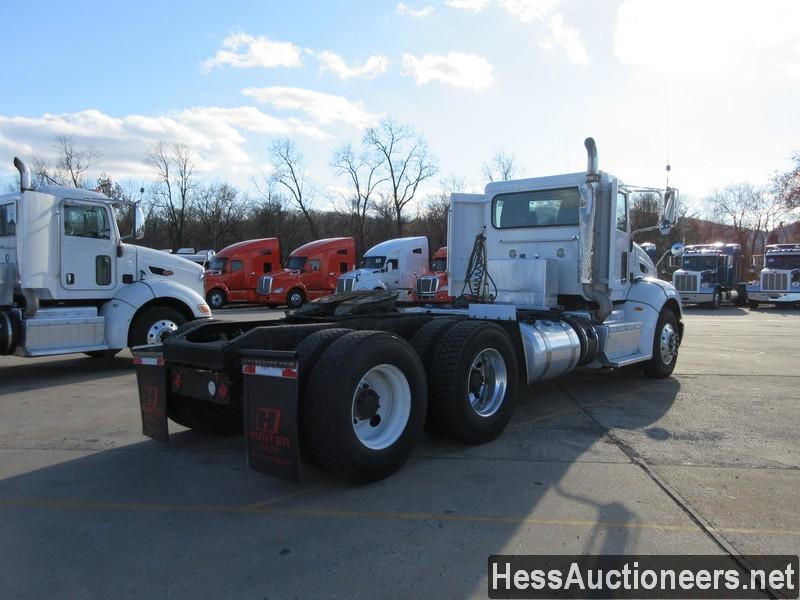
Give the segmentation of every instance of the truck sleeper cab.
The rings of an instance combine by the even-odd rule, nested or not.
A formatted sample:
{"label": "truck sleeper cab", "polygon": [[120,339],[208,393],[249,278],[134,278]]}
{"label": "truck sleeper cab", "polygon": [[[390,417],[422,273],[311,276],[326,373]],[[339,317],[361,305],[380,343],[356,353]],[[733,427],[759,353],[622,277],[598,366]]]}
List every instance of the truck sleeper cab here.
{"label": "truck sleeper cab", "polygon": [[285,305],[293,309],[300,307],[306,302],[334,293],[339,276],[355,269],[355,240],[351,237],[319,239],[299,247],[290,254],[283,269],[261,277],[258,283],[259,302],[268,304],[272,306]]}
{"label": "truck sleeper cab", "polygon": [[429,267],[430,273],[417,278],[416,295],[416,301],[424,303],[445,303],[452,302],[453,299],[449,292],[447,273],[447,247],[443,246],[436,251],[433,256]]}
{"label": "truck sleeper cab", "polygon": [[262,238],[244,241],[227,246],[212,257],[207,267],[205,277],[205,297],[212,309],[217,309],[229,303],[259,303],[258,284],[260,278],[264,275],[280,269],[281,256],[280,241],[276,238]]}
{"label": "truck sleeper cab", "polygon": [[341,275],[337,282],[336,292],[346,292],[364,290],[390,290],[396,292],[400,302],[414,302],[417,276],[427,272],[429,253],[428,241],[425,236],[392,239],[382,242],[365,252],[360,268]]}
{"label": "truck sleeper cab", "polygon": [[[391,475],[407,461],[428,418],[444,436],[470,444],[485,443],[499,436],[511,418],[518,391],[531,382],[565,375],[577,368],[615,368],[638,364],[648,377],[665,378],[674,370],[683,333],[681,301],[673,284],[639,274],[635,267],[644,263],[654,273],[652,261],[632,240],[628,217],[629,197],[635,188],[626,187],[610,174],[598,170],[594,141],[587,139],[588,172],[488,184],[483,194],[453,194],[448,227],[448,277],[470,291],[467,305],[398,308],[393,290],[343,291],[304,306],[280,320],[257,323],[214,322],[190,326],[160,344],[137,349],[136,363],[144,433],[159,440],[169,440],[168,418],[189,427],[227,432],[244,431],[248,466],[282,478],[297,479],[301,473],[301,449],[333,473],[358,481],[372,481]],[[675,190],[663,191],[664,207],[661,222],[653,227],[666,235],[674,223]]]}
{"label": "truck sleeper cab", "polygon": [[698,244],[685,246],[680,257],[672,257],[680,267],[673,273],[673,282],[684,303],[707,304],[712,308],[718,308],[724,300],[732,301],[743,306],[747,292],[746,285],[742,280],[742,256],[740,244],[718,242],[713,244]]}
{"label": "truck sleeper cab", "polygon": [[95,356],[111,356],[128,346],[158,342],[164,333],[174,331],[187,320],[209,317],[211,313],[202,295],[202,268],[192,262],[155,250],[125,243],[117,227],[115,209],[126,206],[134,211],[134,238],[143,237],[144,215],[137,205],[112,199],[93,191],[57,186],[33,186],[29,170],[21,160],[15,159],[21,181],[20,192],[0,196],[0,314],[0,354],[39,356],[82,352]]}
{"label": "truck sleeper cab", "polygon": [[762,303],[769,303],[777,305],[793,305],[800,306],[800,243],[768,244],[763,257],[763,266],[757,281],[750,282],[747,287],[747,297],[749,306],[756,308]]}

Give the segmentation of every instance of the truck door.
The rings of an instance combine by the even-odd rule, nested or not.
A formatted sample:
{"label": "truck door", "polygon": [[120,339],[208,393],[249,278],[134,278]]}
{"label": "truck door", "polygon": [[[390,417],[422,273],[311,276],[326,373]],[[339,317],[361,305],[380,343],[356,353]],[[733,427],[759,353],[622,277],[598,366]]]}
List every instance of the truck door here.
{"label": "truck door", "polygon": [[610,286],[613,300],[622,299],[626,297],[631,275],[630,257],[631,249],[629,227],[629,193],[618,190],[616,195],[615,210],[615,217],[616,227],[614,245],[612,253],[614,263],[610,271]]}
{"label": "truck door", "polygon": [[244,272],[243,260],[239,259],[230,259],[226,265],[227,279],[231,299],[238,300],[245,299],[246,294]]}
{"label": "truck door", "polygon": [[104,204],[73,200],[65,200],[62,205],[61,254],[60,258],[61,274],[61,284],[66,290],[83,291],[111,290],[116,284],[116,241],[112,233],[110,207]]}
{"label": "truck door", "polygon": [[310,258],[306,263],[301,277],[311,296],[315,296],[320,294],[324,288],[324,284],[327,279],[327,273],[323,273],[320,257]]}

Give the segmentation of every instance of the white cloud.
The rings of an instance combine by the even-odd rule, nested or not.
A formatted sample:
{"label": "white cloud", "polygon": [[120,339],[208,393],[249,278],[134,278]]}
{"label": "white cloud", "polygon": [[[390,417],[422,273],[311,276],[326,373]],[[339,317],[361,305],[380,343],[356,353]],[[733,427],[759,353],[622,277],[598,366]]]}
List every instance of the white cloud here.
{"label": "white cloud", "polygon": [[428,5],[418,8],[413,8],[407,5],[403,2],[399,2],[396,6],[395,11],[397,15],[408,16],[415,18],[424,18],[431,15],[435,10],[434,6]]}
{"label": "white cloud", "polygon": [[501,5],[510,13],[526,24],[535,20],[542,21],[560,4],[561,0],[501,0]]}
{"label": "white cloud", "polygon": [[377,117],[365,111],[362,101],[353,102],[343,97],[301,88],[277,86],[260,88],[252,87],[241,90],[245,95],[261,103],[270,105],[281,110],[299,110],[305,112],[320,123],[325,124],[340,122],[360,128],[368,127],[375,122]]}
{"label": "white cloud", "polygon": [[344,59],[339,55],[331,51],[326,51],[321,52],[316,55],[320,62],[320,68],[334,73],[344,80],[358,77],[369,78],[373,78],[386,72],[388,67],[388,61],[386,57],[378,55],[369,57],[364,64],[357,66],[348,66]]}
{"label": "white cloud", "polygon": [[771,68],[773,61],[763,54],[799,39],[800,3],[795,0],[773,0],[761,3],[727,0],[672,0],[656,2],[649,0],[627,0],[618,8],[614,44],[614,55],[623,63],[680,75],[694,74],[705,75],[711,70],[734,70],[741,76],[754,74],[764,70],[756,66],[760,58],[764,58],[764,66]]}
{"label": "white cloud", "polygon": [[781,70],[787,78],[796,79],[800,79],[800,63],[787,63],[789,62],[780,64]]}
{"label": "white cloud", "polygon": [[0,145],[28,160],[35,156],[50,161],[56,158],[54,138],[60,135],[71,136],[77,147],[93,147],[102,155],[97,168],[118,179],[151,179],[152,173],[143,161],[146,152],[150,146],[159,141],[190,144],[199,156],[199,171],[214,177],[230,177],[241,182],[262,169],[247,149],[249,136],[265,135],[280,136],[300,134],[317,139],[326,138],[327,134],[315,126],[296,119],[278,119],[250,106],[227,108],[211,106],[198,106],[154,116],[136,115],[114,117],[93,109],[70,113],[51,114],[47,113],[39,117],[0,116]]}
{"label": "white cloud", "polygon": [[480,12],[487,7],[491,0],[446,0],[445,3],[448,7],[471,11],[476,13]]}
{"label": "white cloud", "polygon": [[291,43],[274,41],[262,36],[257,37],[244,33],[230,34],[223,42],[223,49],[218,50],[216,54],[202,63],[203,69],[207,70],[220,66],[227,65],[238,68],[253,67],[271,68],[276,67],[298,67],[302,65],[300,48]]}
{"label": "white cloud", "polygon": [[493,67],[486,59],[475,55],[452,52],[445,56],[435,55],[424,55],[420,59],[410,54],[403,54],[403,75],[413,77],[418,85],[422,85],[435,81],[459,87],[469,88],[478,91],[486,89],[493,84]]}
{"label": "white cloud", "polygon": [[546,48],[551,48],[557,46],[562,47],[565,51],[570,62],[574,64],[583,65],[589,65],[588,54],[582,42],[578,30],[573,27],[566,25],[561,14],[555,14],[549,19],[548,24],[550,35],[539,44]]}

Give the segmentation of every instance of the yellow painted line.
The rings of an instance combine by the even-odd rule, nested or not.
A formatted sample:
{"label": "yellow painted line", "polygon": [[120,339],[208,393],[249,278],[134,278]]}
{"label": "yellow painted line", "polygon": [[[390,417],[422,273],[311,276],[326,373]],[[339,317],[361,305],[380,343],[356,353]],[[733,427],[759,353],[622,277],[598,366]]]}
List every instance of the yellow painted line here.
{"label": "yellow painted line", "polygon": [[331,481],[319,485],[299,490],[269,499],[265,501],[255,503],[244,506],[242,510],[246,511],[254,512],[264,507],[276,504],[282,501],[302,496],[331,487],[337,483],[336,481]]}
{"label": "yellow painted line", "polygon": [[[0,499],[0,507],[101,510],[175,512],[207,512],[231,514],[263,514],[306,517],[392,520],[409,521],[428,521],[547,526],[588,527],[611,529],[636,529],[661,531],[700,532],[696,526],[647,523],[618,522],[587,519],[547,519],[519,516],[504,516],[402,512],[341,510],[325,509],[281,508],[270,506],[255,508],[251,505],[241,506],[97,502],[87,501],[70,501],[23,499]],[[747,528],[717,528],[723,533],[800,536],[800,530]]]}

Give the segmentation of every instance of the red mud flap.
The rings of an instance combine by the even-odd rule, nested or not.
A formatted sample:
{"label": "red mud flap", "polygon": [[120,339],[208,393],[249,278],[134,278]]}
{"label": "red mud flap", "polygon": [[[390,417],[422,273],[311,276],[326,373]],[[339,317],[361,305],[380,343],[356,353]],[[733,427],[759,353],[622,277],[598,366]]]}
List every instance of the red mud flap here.
{"label": "red mud flap", "polygon": [[298,419],[298,363],[295,353],[280,351],[250,351],[244,350],[242,357],[244,424],[247,460],[248,466],[256,470],[284,479],[298,480],[300,475],[300,461]]}
{"label": "red mud flap", "polygon": [[136,367],[142,422],[142,434],[162,442],[168,442],[169,436],[167,417],[167,370],[164,364],[163,353],[154,351],[134,352],[134,363]]}

